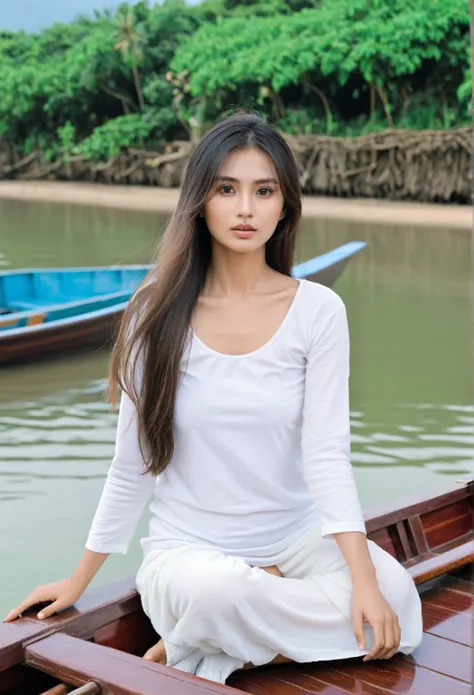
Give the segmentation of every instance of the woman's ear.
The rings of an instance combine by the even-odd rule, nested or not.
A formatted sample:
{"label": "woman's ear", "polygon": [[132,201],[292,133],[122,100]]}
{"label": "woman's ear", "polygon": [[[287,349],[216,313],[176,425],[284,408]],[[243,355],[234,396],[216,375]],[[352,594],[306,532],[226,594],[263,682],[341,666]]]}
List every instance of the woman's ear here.
{"label": "woman's ear", "polygon": [[284,208],[283,207],[282,212],[279,218],[279,221],[283,220],[286,214],[286,209]]}

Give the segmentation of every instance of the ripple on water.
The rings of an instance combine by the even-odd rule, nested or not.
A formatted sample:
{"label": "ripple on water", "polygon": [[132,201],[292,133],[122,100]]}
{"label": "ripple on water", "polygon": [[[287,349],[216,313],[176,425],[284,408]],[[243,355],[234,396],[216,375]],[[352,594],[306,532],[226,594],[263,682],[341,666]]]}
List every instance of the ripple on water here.
{"label": "ripple on water", "polygon": [[424,403],[415,405],[399,404],[385,410],[368,408],[358,419],[357,436],[352,439],[352,457],[355,467],[371,466],[393,468],[402,466],[423,467],[428,470],[444,475],[474,475],[474,416],[469,415],[474,409],[470,406],[440,405]]}
{"label": "ripple on water", "polygon": [[117,418],[117,413],[112,411],[109,404],[100,399],[97,385],[89,385],[85,388],[62,392],[38,401],[19,402],[0,405],[0,501],[10,501],[45,494],[46,481],[102,480],[113,457]]}
{"label": "ripple on water", "polygon": [[[103,399],[104,381],[97,381],[82,388],[60,392],[42,400],[0,405],[0,454],[1,500],[11,500],[44,493],[42,481],[103,480],[113,455],[116,430],[117,415]],[[382,408],[368,405],[366,409],[360,407],[351,413],[352,441],[352,460],[355,468],[378,468],[395,471],[408,466],[427,469],[441,475],[474,474],[474,408],[467,406],[424,404],[400,404]]]}

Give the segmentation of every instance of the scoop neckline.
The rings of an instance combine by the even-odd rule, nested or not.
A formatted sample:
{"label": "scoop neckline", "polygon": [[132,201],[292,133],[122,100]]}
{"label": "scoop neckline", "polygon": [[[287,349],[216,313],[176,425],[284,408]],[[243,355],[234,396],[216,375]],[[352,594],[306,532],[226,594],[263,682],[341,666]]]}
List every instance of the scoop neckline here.
{"label": "scoop neckline", "polygon": [[209,346],[200,339],[190,326],[189,329],[192,339],[206,351],[218,357],[228,359],[239,359],[251,357],[261,353],[269,347],[278,337],[289,320],[294,310],[303,283],[303,278],[295,278],[298,283],[294,297],[284,317],[276,330],[267,342],[258,348],[250,352],[235,354],[219,352]]}

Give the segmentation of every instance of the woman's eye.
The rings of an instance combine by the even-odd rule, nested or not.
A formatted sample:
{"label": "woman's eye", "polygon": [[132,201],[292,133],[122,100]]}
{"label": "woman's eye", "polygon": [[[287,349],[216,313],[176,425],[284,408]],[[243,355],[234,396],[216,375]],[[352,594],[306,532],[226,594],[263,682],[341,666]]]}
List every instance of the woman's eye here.
{"label": "woman's eye", "polygon": [[[269,197],[273,192],[273,190],[269,188],[265,187],[258,190],[258,194],[262,197]],[[227,195],[232,193],[234,189],[231,185],[224,185],[219,188],[220,192]]]}

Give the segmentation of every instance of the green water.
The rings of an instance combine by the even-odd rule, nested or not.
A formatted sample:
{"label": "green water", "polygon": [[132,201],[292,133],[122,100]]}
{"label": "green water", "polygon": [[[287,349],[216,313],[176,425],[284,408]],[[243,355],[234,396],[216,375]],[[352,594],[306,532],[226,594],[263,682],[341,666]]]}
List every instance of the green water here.
{"label": "green water", "polygon": [[[308,258],[355,238],[369,242],[367,248],[351,261],[335,288],[347,304],[352,342],[351,385],[352,436],[353,459],[362,502],[366,507],[474,474],[470,293],[470,233],[445,229],[421,229],[307,220],[303,225],[297,260]],[[113,452],[116,418],[103,398],[107,360],[106,350],[0,370],[0,616],[7,612],[37,584],[67,576],[78,561]],[[167,217],[158,215],[98,208],[2,200],[0,204],[0,267],[6,268],[148,262]],[[135,571],[139,562],[138,534],[128,556],[111,556],[94,582],[98,584]]]}

